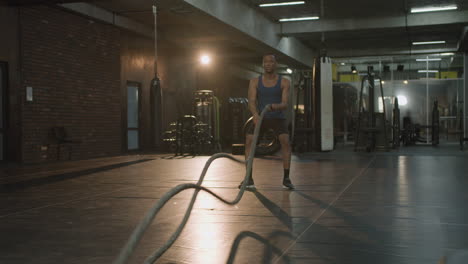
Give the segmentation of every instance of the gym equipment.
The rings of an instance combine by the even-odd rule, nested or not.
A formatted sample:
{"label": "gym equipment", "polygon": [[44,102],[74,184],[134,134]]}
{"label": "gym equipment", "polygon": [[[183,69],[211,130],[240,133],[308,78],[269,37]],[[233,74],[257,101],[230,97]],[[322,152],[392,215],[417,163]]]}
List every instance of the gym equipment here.
{"label": "gym equipment", "polygon": [[220,142],[221,142],[220,137],[220,109],[221,105],[217,97],[213,95],[214,118],[214,133],[213,137],[215,146],[214,146],[216,151],[221,152],[222,150]]}
{"label": "gym equipment", "polygon": [[458,128],[457,133],[459,134],[459,138],[460,150],[464,151],[464,145],[468,140],[468,138],[465,138],[464,135],[464,120],[463,111],[464,110],[460,109],[459,114],[457,120],[458,118]]}
{"label": "gym equipment", "polygon": [[433,105],[432,118],[432,125],[430,128],[432,129],[431,138],[432,145],[435,146],[439,144],[439,140],[440,124],[440,115],[438,107],[438,102],[439,101],[435,100]]}
{"label": "gym equipment", "polygon": [[170,152],[172,152],[176,153],[177,149],[176,139],[177,127],[177,122],[171,122],[169,125],[168,130],[163,133],[163,138],[162,140],[164,144],[164,148]]}
{"label": "gym equipment", "polygon": [[198,90],[194,92],[194,114],[198,121],[203,123],[207,125],[207,130],[208,134],[212,139],[210,144],[219,151],[221,148],[219,144],[220,140],[220,129],[219,122],[220,118],[219,109],[219,101],[214,95],[213,91],[209,90]]}
{"label": "gym equipment", "polygon": [[436,147],[439,143],[440,119],[439,117],[438,102],[436,99],[433,104],[432,115],[432,121],[431,125],[427,125],[413,124],[410,117],[403,117],[403,128],[401,131],[401,139],[405,146],[412,145],[418,143],[427,143],[427,139],[422,137],[420,134],[422,129],[427,129],[431,130],[431,144]]}
{"label": "gym equipment", "polygon": [[353,138],[355,130],[355,120],[354,115],[357,117],[358,93],[357,89],[351,85],[342,83],[333,85],[333,105],[335,144],[335,146],[342,137],[342,141],[345,146],[348,142],[348,140]]}
{"label": "gym equipment", "polygon": [[229,114],[231,121],[232,126],[231,143],[234,144],[243,143],[245,139],[242,137],[244,136],[242,132],[245,121],[248,119],[249,112],[248,109],[248,98],[232,98],[232,97],[228,99],[229,107]]}
{"label": "gym equipment", "polygon": [[195,155],[202,153],[210,152],[213,141],[213,136],[210,135],[209,126],[202,122],[198,121],[196,117],[192,115],[185,115],[178,119],[177,122],[170,123],[169,130],[165,132],[163,142],[167,143],[167,148],[177,156],[186,154],[187,153]]}
{"label": "gym equipment", "polygon": [[229,107],[229,114],[232,127],[231,130],[232,131],[231,138],[231,151],[233,155],[244,155],[244,143],[245,139],[244,132],[244,127],[245,123],[248,118],[249,114],[248,105],[248,98],[232,98],[232,97],[228,99]]}
{"label": "gym equipment", "polygon": [[403,145],[406,146],[411,145],[416,143],[416,135],[414,125],[411,121],[411,118],[409,117],[404,117],[403,120],[403,128],[401,131],[401,141],[403,141]]}
{"label": "gym equipment", "polygon": [[199,90],[194,92],[194,114],[197,119],[202,122],[208,125],[210,130],[210,135],[214,134],[213,127],[214,129],[214,122],[213,95],[213,91],[209,90]]}
{"label": "gym equipment", "polygon": [[[236,205],[241,200],[251,176],[252,167],[261,125],[265,113],[270,109],[270,105],[267,105],[262,111],[258,122],[258,126],[255,127],[253,139],[253,146],[248,158],[245,162],[225,153],[219,153],[214,155],[206,162],[202,172],[198,181],[196,184],[191,183],[181,184],[173,188],[161,197],[149,211],[135,229],[125,245],[121,250],[117,258],[113,263],[116,264],[123,264],[128,262],[128,260],[133,253],[144,234],[162,207],[173,197],[184,190],[191,189],[195,189],[192,198],[181,223],[166,243],[155,251],[154,253],[145,260],[145,263],[153,263],[157,260],[172,246],[183,230],[189,218],[198,194],[200,190],[205,191],[224,203],[231,205]],[[246,170],[246,174],[237,196],[234,200],[229,201],[221,197],[206,187],[201,186],[207,171],[212,162],[219,158],[228,158],[239,163],[243,164],[247,163]]]}
{"label": "gym equipment", "polygon": [[[313,98],[312,83],[312,79],[309,75],[303,74],[302,79],[299,83],[298,90],[296,98],[295,115],[295,126],[292,144],[293,151],[304,152],[308,152],[313,150],[313,145],[314,141],[313,134],[314,130],[313,125]],[[300,107],[300,101],[301,97],[303,100],[303,108]]]}
{"label": "gym equipment", "polygon": [[[278,137],[276,136],[274,131],[270,129],[262,132],[264,133],[260,133],[259,138],[257,145],[257,149],[256,153],[261,156],[262,155],[266,155],[273,154],[279,150],[281,146]],[[251,126],[253,126],[253,117],[250,117],[244,125],[243,131],[244,131],[243,135],[246,135],[246,133]]]}
{"label": "gym equipment", "polygon": [[177,123],[176,138],[175,140],[176,144],[176,149],[175,154],[176,156],[181,155],[188,152],[189,153],[195,155],[196,151],[196,142],[194,130],[194,127],[197,122],[195,116],[190,115],[186,115],[178,119]]}
{"label": "gym equipment", "polygon": [[[355,151],[362,149],[364,149],[368,152],[374,151],[378,145],[376,141],[380,141],[385,151],[389,151],[388,144],[386,114],[386,110],[384,98],[382,82],[381,78],[377,76],[379,78],[381,98],[383,109],[383,113],[375,113],[375,79],[376,75],[373,71],[372,67],[368,67],[367,75],[362,78],[359,102],[359,108],[356,133],[355,146]],[[368,96],[368,111],[365,111],[363,104],[363,95],[364,85],[367,80],[368,82],[369,93]],[[359,145],[363,142],[364,140],[364,145]]]}
{"label": "gym equipment", "polygon": [[399,106],[398,99],[399,98],[395,97],[394,104],[393,112],[392,133],[392,142],[393,148],[397,148],[400,147],[400,136],[401,132],[400,123],[400,111]]}

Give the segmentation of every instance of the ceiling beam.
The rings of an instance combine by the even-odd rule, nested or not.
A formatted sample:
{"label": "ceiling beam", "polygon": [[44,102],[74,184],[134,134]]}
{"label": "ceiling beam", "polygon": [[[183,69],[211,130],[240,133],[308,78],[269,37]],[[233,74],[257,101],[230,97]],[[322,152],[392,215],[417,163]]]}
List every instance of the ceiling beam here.
{"label": "ceiling beam", "polygon": [[128,18],[98,7],[91,4],[85,3],[66,3],[57,5],[61,7],[68,10],[91,18],[123,28],[149,38],[153,38],[154,36],[153,30],[152,28]]}
{"label": "ceiling beam", "polygon": [[462,31],[458,45],[458,49],[459,51],[463,51],[468,52],[468,26],[465,26]]}
{"label": "ceiling beam", "polygon": [[[316,21],[309,21],[285,23],[282,24],[282,35],[287,36],[292,36],[300,34],[340,31],[351,31],[360,30],[379,29],[402,28],[406,27],[406,18],[405,14],[400,16],[367,18],[349,19],[323,19]],[[462,11],[439,12],[433,13],[428,13],[408,14],[407,19],[408,23],[408,27],[429,26],[454,24],[463,23],[468,23],[468,10],[464,10]]]}
{"label": "ceiling beam", "polygon": [[80,1],[74,0],[8,0],[6,1],[9,5],[16,6],[35,5],[55,4],[60,3],[83,2],[87,2],[85,1],[91,2],[91,0],[78,0]]}
{"label": "ceiling beam", "polygon": [[380,48],[366,49],[327,49],[327,55],[334,58],[362,57],[369,56],[380,56],[403,55],[431,54],[438,53],[443,53],[456,52],[458,48],[454,45],[453,47],[440,48],[436,48],[432,49],[431,48],[425,49],[419,49],[415,50],[396,48],[384,48],[378,49]]}
{"label": "ceiling beam", "polygon": [[185,0],[183,1],[224,23],[232,27],[258,42],[274,50],[307,67],[312,67],[313,63],[313,58],[318,55],[315,51],[305,45],[294,37],[290,37],[280,36],[281,28],[279,24],[272,21],[259,12],[242,1],[224,0]]}

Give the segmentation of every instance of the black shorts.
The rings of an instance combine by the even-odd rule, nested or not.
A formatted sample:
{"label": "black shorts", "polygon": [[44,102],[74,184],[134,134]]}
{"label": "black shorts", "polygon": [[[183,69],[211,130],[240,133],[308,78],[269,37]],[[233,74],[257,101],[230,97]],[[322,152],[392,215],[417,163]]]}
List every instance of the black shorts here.
{"label": "black shorts", "polygon": [[[288,123],[286,119],[264,119],[261,126],[260,131],[261,134],[271,129],[273,131],[274,131],[275,135],[278,136],[282,134],[289,134]],[[246,129],[246,133],[251,135],[254,134],[255,124],[254,126],[252,122],[251,124],[253,125],[249,125]]]}

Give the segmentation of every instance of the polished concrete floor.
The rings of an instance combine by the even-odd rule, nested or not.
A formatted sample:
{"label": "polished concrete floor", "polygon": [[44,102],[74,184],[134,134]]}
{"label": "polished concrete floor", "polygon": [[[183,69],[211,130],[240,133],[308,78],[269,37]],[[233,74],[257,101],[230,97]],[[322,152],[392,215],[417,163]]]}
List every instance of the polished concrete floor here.
{"label": "polished concrete floor", "polygon": [[[246,193],[238,206],[228,206],[201,192],[189,222],[178,240],[156,263],[373,263],[386,264],[405,263],[418,264],[437,263],[442,256],[468,248],[468,151],[461,152],[454,146],[435,148],[425,146],[388,153],[357,153],[341,151],[295,155],[292,162],[291,178],[298,189],[290,192],[281,188],[282,171],[280,158],[274,156],[255,160],[254,175],[258,190]],[[0,177],[0,263],[12,264],[35,263],[111,263],[145,213],[164,193],[177,184],[196,182],[207,157],[174,158],[162,155],[136,155],[81,161],[63,162],[44,165],[14,166],[2,167]],[[142,263],[144,259],[167,240],[180,221],[193,191],[187,191],[176,196],[162,211],[141,242],[129,263]],[[232,200],[238,192],[237,186],[243,176],[244,168],[228,160],[217,160],[210,169],[203,185]]]}

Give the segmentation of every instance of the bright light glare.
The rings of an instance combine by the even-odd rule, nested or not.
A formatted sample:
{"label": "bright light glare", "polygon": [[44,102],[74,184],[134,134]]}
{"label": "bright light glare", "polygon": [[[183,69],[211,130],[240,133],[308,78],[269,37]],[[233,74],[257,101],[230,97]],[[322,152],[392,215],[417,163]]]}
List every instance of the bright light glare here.
{"label": "bright light glare", "polygon": [[298,21],[313,20],[317,20],[320,18],[317,16],[313,17],[305,17],[291,18],[287,18],[279,19],[279,22],[287,22]]}
{"label": "bright light glare", "polygon": [[260,4],[259,7],[264,7],[281,6],[294,5],[298,5],[305,4],[305,2],[303,1],[293,1],[289,2],[285,2],[273,3]]}
{"label": "bright light glare", "polygon": [[414,42],[411,44],[416,45],[425,45],[440,44],[444,44],[447,42],[445,41],[426,41],[424,42]]}
{"label": "bright light glare", "polygon": [[404,80],[403,82],[404,84],[408,84],[408,80]]}
{"label": "bright light glare", "polygon": [[445,6],[430,6],[414,8],[411,8],[411,13],[415,13],[430,12],[441,11],[454,10],[458,9],[457,5],[447,5]]}
{"label": "bright light glare", "polygon": [[431,58],[427,59],[417,59],[415,60],[419,62],[434,61],[440,61],[443,59],[439,58]]}
{"label": "bright light glare", "polygon": [[211,59],[210,56],[206,55],[202,55],[200,58],[200,60],[201,64],[206,65],[210,64],[211,63]]}
{"label": "bright light glare", "polygon": [[286,69],[286,70],[288,74],[291,74],[292,72],[293,71],[289,68]]}
{"label": "bright light glare", "polygon": [[406,96],[402,95],[398,95],[397,98],[398,98],[398,102],[400,106],[404,106],[407,105],[408,101]]}

